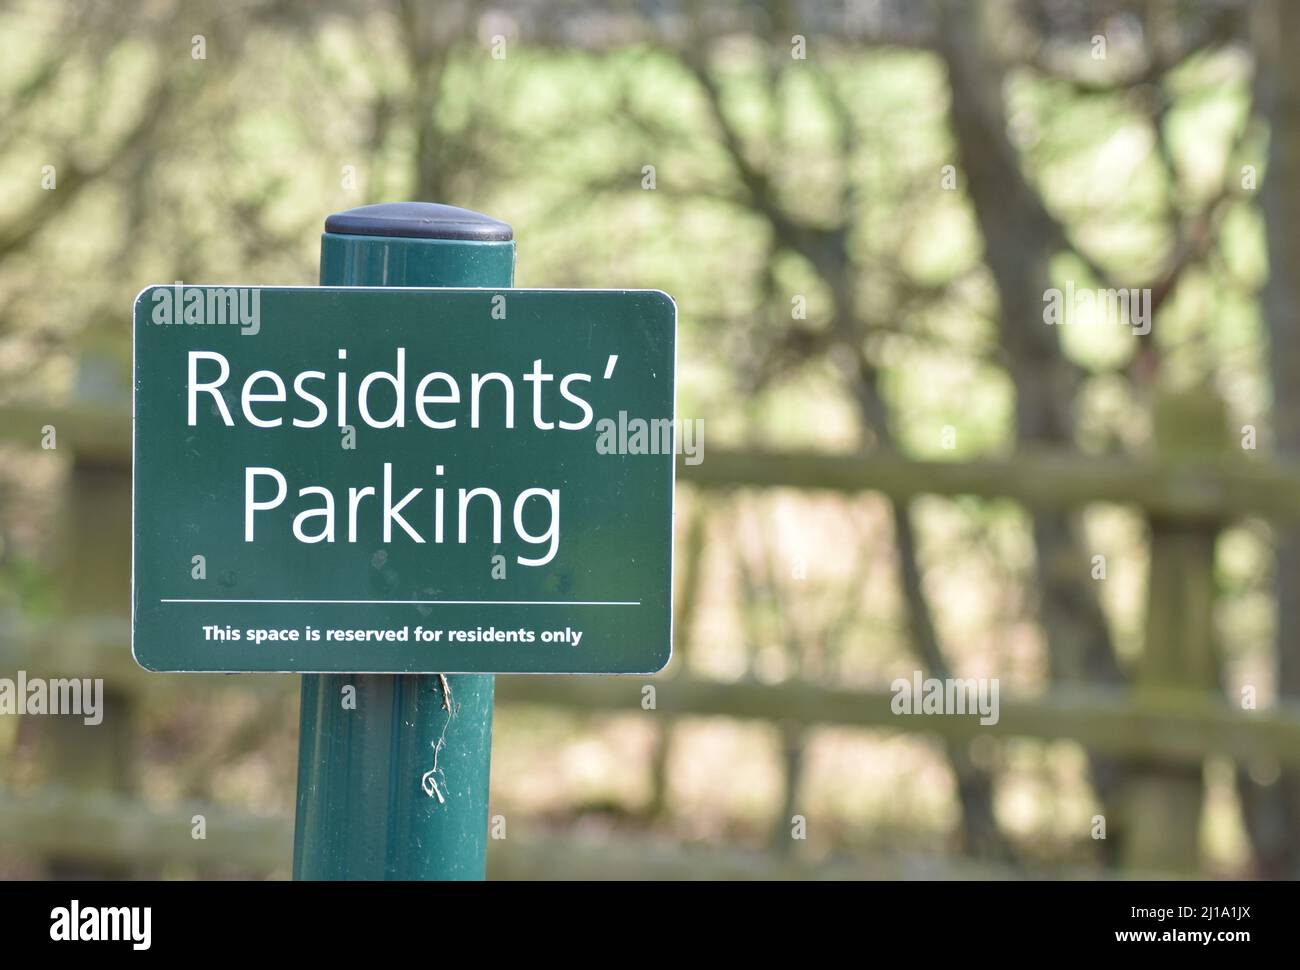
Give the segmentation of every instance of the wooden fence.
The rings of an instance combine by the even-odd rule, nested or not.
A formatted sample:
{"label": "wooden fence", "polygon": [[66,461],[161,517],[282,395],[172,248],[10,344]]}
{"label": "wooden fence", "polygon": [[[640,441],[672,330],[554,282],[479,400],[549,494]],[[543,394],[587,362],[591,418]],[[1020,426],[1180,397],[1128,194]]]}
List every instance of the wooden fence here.
{"label": "wooden fence", "polygon": [[[657,709],[673,716],[715,716],[799,727],[830,725],[930,736],[961,746],[979,736],[1071,741],[1139,767],[1132,794],[1148,807],[1149,824],[1126,862],[1135,871],[1185,871],[1195,864],[1201,792],[1197,769],[1209,756],[1270,761],[1300,769],[1300,706],[1284,703],[1254,712],[1229,703],[1218,689],[1209,659],[1215,536],[1224,523],[1251,514],[1286,523],[1300,521],[1300,466],[1181,443],[1175,433],[1161,433],[1161,456],[1140,462],[1065,454],[1019,454],[1004,460],[941,462],[805,453],[710,450],[701,464],[678,466],[683,487],[710,490],[781,488],[881,493],[897,501],[929,494],[1007,499],[1031,509],[1070,509],[1101,501],[1144,510],[1152,526],[1152,573],[1144,653],[1131,690],[1071,689],[1034,697],[1002,697],[999,722],[982,727],[974,717],[900,718],[891,713],[889,691],[837,689],[808,683],[717,682],[686,674],[661,679],[657,691]],[[0,408],[0,440],[38,455],[44,428],[55,427],[59,453],[72,455],[55,577],[63,599],[58,622],[0,630],[0,672],[23,667],[46,676],[104,677],[109,714],[103,726],[88,730],[75,718],[47,718],[41,727],[58,779],[37,793],[0,788],[0,846],[25,848],[61,872],[126,872],[152,863],[225,864],[256,872],[288,872],[289,821],[241,815],[219,806],[195,806],[224,837],[192,840],[177,811],[162,814],[133,794],[129,761],[131,712],[154,695],[235,689],[291,693],[291,679],[273,675],[151,675],[136,667],[128,652],[130,417],[116,410],[9,406]],[[614,849],[525,841],[492,846],[493,875],[545,875],[556,858],[556,872],[677,877],[697,873],[763,876],[974,874],[958,861],[943,872],[890,862],[809,861],[740,853],[684,854],[670,845],[646,842]],[[501,705],[537,705],[585,713],[639,710],[641,680],[628,678],[501,677],[497,690]]]}

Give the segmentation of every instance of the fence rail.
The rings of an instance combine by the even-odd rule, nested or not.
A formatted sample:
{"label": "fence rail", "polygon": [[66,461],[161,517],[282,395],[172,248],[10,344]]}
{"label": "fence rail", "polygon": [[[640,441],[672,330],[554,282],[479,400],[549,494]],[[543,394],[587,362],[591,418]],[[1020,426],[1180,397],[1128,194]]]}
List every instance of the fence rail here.
{"label": "fence rail", "polygon": [[872,491],[903,501],[927,494],[1009,500],[1037,510],[1072,509],[1096,502],[1135,505],[1161,517],[1191,521],[1210,521],[1252,515],[1285,521],[1300,521],[1300,464],[1271,459],[1227,458],[1218,460],[1128,459],[1091,457],[1072,453],[1020,452],[1009,458],[954,462],[917,460],[895,455],[833,455],[815,452],[770,452],[711,449],[699,465],[678,464],[679,479],[701,487],[782,487],[850,493]]}
{"label": "fence rail", "polygon": [[[70,856],[118,871],[186,867],[218,873],[223,870],[288,878],[291,863],[292,821],[288,816],[250,813],[208,803],[195,802],[151,807],[132,797],[92,795],[72,789],[51,787],[31,794],[0,789],[0,845],[19,846],[29,857]],[[758,850],[708,845],[684,846],[668,838],[619,835],[588,837],[516,831],[488,847],[488,877],[495,880],[596,880],[636,878],[642,880],[1007,879],[1040,876],[1097,878],[1103,875],[1096,869],[1056,869],[1028,872],[990,863],[971,863],[917,853],[821,857],[817,854],[776,855]],[[205,819],[206,839],[194,839],[192,819],[199,814]]]}
{"label": "fence rail", "polygon": [[[882,689],[845,689],[804,682],[721,681],[681,675],[656,684],[656,711],[677,715],[782,722],[808,727],[842,726],[930,736],[965,743],[979,737],[1021,738],[1045,741],[1072,740],[1090,749],[1137,760],[1199,761],[1210,755],[1274,761],[1280,765],[1300,767],[1300,705],[1278,705],[1252,712],[1235,708],[1205,691],[1074,688],[1040,696],[1000,696],[998,723],[981,725],[978,715],[933,717],[893,713],[893,692]],[[287,680],[278,674],[194,674],[160,677],[138,668],[122,645],[130,639],[126,625],[118,618],[11,631],[0,642],[0,670],[24,667],[32,674],[53,677],[104,677],[107,689],[137,699],[201,690],[244,689],[291,694]],[[644,679],[636,676],[562,678],[522,675],[498,677],[498,703],[537,705],[577,712],[627,713],[642,716],[641,691]]]}
{"label": "fence rail", "polygon": [[[1033,509],[1070,509],[1097,502],[1133,505],[1163,517],[1202,522],[1251,515],[1284,521],[1300,521],[1300,463],[1273,458],[1239,455],[1208,460],[1158,458],[1094,457],[1075,453],[1023,451],[1005,458],[962,461],[919,460],[891,454],[855,455],[795,450],[771,451],[710,448],[699,465],[678,461],[678,480],[704,488],[751,487],[833,491],[843,493],[876,492],[901,501],[927,494],[1011,500]],[[56,427],[60,448],[70,447],[79,456],[99,462],[129,465],[131,454],[131,416],[124,412],[103,409],[0,405],[0,440],[38,445],[44,426]]]}

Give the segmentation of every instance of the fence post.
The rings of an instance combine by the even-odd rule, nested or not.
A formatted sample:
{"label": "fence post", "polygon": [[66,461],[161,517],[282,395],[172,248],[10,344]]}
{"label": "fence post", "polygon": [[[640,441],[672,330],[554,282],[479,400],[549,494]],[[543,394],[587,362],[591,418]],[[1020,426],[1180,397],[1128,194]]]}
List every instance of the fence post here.
{"label": "fence post", "polygon": [[[1218,525],[1149,516],[1151,547],[1144,649],[1133,680],[1139,694],[1179,688],[1213,693],[1216,689],[1213,619],[1215,593],[1214,564]],[[1187,765],[1135,764],[1128,790],[1122,851],[1125,864],[1133,870],[1192,872],[1198,868],[1201,813],[1204,796],[1202,763]],[[1156,442],[1162,457],[1183,460],[1221,458],[1227,445],[1226,410],[1221,398],[1208,387],[1160,394],[1155,406]]]}
{"label": "fence post", "polygon": [[[490,752],[494,686],[492,675],[329,675],[303,675],[294,868],[297,879],[482,879],[485,873]],[[322,239],[320,281],[322,285],[391,286],[511,287],[515,248],[511,226],[464,209],[427,203],[395,203],[357,208],[328,217]],[[436,765],[440,784],[432,795],[421,782]],[[355,687],[355,709],[343,709],[342,697],[344,686]]]}
{"label": "fence post", "polygon": [[[129,611],[130,593],[129,573],[122,565],[129,561],[131,545],[131,466],[74,454],[65,485],[54,567],[55,587],[64,624],[80,622],[92,624],[124,619]],[[86,725],[83,716],[68,714],[43,718],[42,757],[50,766],[49,784],[84,796],[121,794],[131,786],[132,706],[128,696],[106,687],[98,724]],[[76,395],[84,404],[116,405],[127,393],[122,364],[98,349],[87,354],[79,364]],[[126,866],[92,864],[55,855],[46,860],[54,878],[120,878],[130,873]],[[35,667],[29,672],[36,676],[95,677],[97,671],[57,671]],[[72,441],[74,435],[54,425],[56,446],[60,434]]]}

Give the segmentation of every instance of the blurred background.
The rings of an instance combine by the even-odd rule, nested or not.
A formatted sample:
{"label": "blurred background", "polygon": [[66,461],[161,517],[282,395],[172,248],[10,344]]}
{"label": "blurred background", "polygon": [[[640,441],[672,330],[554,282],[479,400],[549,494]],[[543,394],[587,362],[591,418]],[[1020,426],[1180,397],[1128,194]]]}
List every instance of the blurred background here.
{"label": "blurred background", "polygon": [[[488,843],[491,877],[966,878],[1168,875],[1293,879],[1300,871],[1300,59],[1285,50],[1300,33],[1300,5],[1277,0],[671,3],[235,0],[219,3],[0,2],[0,675],[104,677],[108,696],[103,726],[65,717],[0,716],[0,876],[287,877],[296,768],[298,677],[148,675],[128,652],[130,301],[150,282],[314,284],[324,216],[378,200],[436,200],[480,210],[515,226],[520,287],[662,287],[680,306],[678,417],[704,421],[704,461],[678,471],[675,656],[644,710],[644,678],[499,677],[491,804],[506,836]],[[1001,717],[894,715],[890,683],[923,676],[999,679]],[[1145,335],[1099,304],[1053,326],[1043,314],[1052,289],[1144,291],[1152,314]]]}

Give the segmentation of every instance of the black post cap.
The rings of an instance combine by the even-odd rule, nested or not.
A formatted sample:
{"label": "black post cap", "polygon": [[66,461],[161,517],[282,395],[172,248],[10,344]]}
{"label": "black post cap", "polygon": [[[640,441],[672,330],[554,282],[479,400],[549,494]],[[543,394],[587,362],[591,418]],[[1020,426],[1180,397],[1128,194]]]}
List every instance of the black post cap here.
{"label": "black post cap", "polygon": [[511,225],[477,212],[445,204],[417,202],[398,202],[367,205],[332,214],[325,219],[325,232],[343,234],[489,242],[512,240],[513,232]]}

